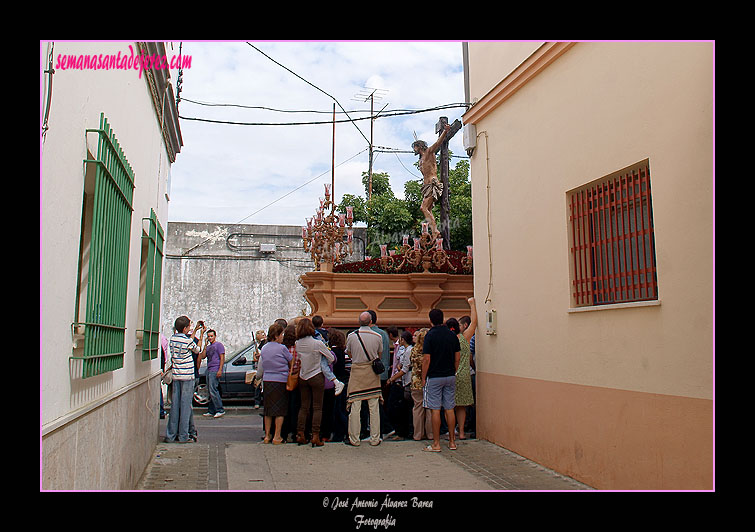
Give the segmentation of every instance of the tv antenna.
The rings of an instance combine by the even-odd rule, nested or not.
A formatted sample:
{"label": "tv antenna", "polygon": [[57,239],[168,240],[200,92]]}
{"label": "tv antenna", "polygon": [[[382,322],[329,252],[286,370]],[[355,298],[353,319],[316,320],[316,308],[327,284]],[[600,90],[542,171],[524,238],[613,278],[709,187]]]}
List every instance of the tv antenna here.
{"label": "tv antenna", "polygon": [[366,102],[368,99],[370,102],[370,118],[371,116],[370,129],[369,158],[368,177],[368,205],[370,201],[372,193],[372,180],[373,158],[373,127],[375,118],[388,106],[387,102],[375,116],[374,111],[374,104],[375,100],[379,101],[388,93],[388,89],[383,89],[368,87],[364,87],[351,99],[353,100]]}

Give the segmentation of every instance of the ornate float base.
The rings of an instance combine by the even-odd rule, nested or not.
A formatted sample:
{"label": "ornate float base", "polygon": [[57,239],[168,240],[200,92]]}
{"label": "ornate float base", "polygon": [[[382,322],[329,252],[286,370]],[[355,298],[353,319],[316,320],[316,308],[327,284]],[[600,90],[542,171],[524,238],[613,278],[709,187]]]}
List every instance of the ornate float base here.
{"label": "ornate float base", "polygon": [[370,309],[378,313],[378,326],[417,327],[430,326],[428,314],[433,307],[443,310],[446,317],[458,317],[469,314],[470,308],[467,299],[473,295],[473,276],[436,273],[383,274],[375,273],[335,273],[324,271],[314,271],[302,275],[298,281],[306,288],[305,296],[312,309],[312,315],[322,315],[326,327],[352,328],[358,326],[358,317],[361,312]]}

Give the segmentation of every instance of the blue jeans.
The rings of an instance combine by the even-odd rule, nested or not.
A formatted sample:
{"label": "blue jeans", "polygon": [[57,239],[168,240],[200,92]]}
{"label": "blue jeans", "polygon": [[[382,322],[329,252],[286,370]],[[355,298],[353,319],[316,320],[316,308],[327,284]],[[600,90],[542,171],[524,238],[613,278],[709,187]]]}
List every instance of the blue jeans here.
{"label": "blue jeans", "polygon": [[195,379],[183,380],[178,380],[174,379],[172,383],[172,400],[171,409],[166,430],[166,440],[184,442],[188,441],[190,437],[196,438],[197,433],[193,420],[192,400],[194,391]]}
{"label": "blue jeans", "polygon": [[321,355],[320,362],[321,369],[326,380],[331,381],[335,380],[335,376],[326,358]]}
{"label": "blue jeans", "polygon": [[206,377],[210,400],[208,404],[208,412],[213,415],[219,412],[224,412],[223,405],[219,390],[219,379],[215,370],[206,372]]}

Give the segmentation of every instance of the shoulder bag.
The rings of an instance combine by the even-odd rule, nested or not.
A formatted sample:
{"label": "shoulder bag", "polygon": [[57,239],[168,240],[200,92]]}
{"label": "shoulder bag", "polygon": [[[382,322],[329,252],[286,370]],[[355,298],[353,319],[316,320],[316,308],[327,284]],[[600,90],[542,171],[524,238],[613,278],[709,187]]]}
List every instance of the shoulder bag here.
{"label": "shoulder bag", "polygon": [[287,379],[286,388],[287,391],[293,391],[298,386],[298,382],[300,366],[297,363],[297,355],[295,347],[293,351],[293,356]]}
{"label": "shoulder bag", "polygon": [[171,364],[163,373],[161,379],[162,383],[166,385],[170,385],[172,383],[173,377],[173,371],[172,366]]}
{"label": "shoulder bag", "polygon": [[[372,359],[372,368],[375,374],[381,375],[385,370],[384,365],[379,357],[374,358],[376,359]],[[357,336],[368,359],[370,359],[369,355],[361,338],[359,332],[357,332]]]}

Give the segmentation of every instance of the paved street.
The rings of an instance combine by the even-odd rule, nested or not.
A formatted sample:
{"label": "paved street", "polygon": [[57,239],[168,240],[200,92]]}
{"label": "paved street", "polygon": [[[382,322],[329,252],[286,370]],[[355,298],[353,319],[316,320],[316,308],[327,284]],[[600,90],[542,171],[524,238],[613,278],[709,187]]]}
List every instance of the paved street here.
{"label": "paved street", "polygon": [[489,442],[482,440],[467,440],[458,442],[458,450],[451,451],[444,440],[441,454],[421,451],[428,442],[402,441],[385,441],[374,448],[364,441],[360,447],[352,447],[339,443],[328,443],[318,448],[288,444],[278,446],[262,444],[262,418],[257,410],[246,407],[228,407],[225,417],[216,419],[202,417],[203,410],[195,410],[195,421],[199,434],[199,442],[190,444],[162,443],[167,420],[160,420],[160,438],[153,459],[138,486],[139,490],[332,491],[353,491],[366,490],[395,491],[588,490],[592,488],[558,474]]}

